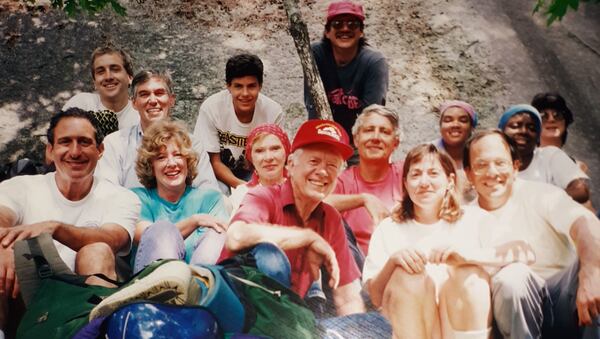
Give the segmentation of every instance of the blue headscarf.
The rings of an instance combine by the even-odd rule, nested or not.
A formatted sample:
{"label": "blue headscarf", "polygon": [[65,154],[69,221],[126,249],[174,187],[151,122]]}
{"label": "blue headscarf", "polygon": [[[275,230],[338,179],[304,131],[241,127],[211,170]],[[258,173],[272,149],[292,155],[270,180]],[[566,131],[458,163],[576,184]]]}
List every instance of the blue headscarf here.
{"label": "blue headscarf", "polygon": [[519,113],[525,112],[530,114],[533,118],[538,136],[538,140],[541,133],[541,127],[542,123],[540,114],[537,109],[530,105],[526,104],[520,104],[518,105],[514,105],[510,107],[502,114],[498,123],[498,128],[503,131],[510,118]]}

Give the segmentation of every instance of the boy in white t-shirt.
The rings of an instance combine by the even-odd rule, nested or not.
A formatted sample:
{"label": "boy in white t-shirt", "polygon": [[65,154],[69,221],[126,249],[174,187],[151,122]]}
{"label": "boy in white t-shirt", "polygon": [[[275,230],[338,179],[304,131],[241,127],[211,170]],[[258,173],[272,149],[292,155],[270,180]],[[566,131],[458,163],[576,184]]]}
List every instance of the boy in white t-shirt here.
{"label": "boy in white t-shirt", "polygon": [[137,124],[139,120],[138,113],[133,107],[128,94],[128,90],[133,77],[133,70],[131,58],[127,52],[122,49],[110,45],[97,48],[92,52],[90,67],[95,93],[82,92],[75,95],[63,106],[63,110],[73,107],[95,112],[109,110],[116,114],[118,122],[118,129],[122,129]]}
{"label": "boy in white t-shirt", "polygon": [[227,89],[214,94],[206,99],[200,108],[193,135],[203,142],[204,147],[209,154],[211,164],[217,179],[227,187],[221,187],[224,192],[229,193],[229,187],[234,188],[248,181],[252,173],[245,162],[245,156],[244,152],[247,136],[255,126],[265,123],[273,123],[281,125],[283,116],[282,107],[276,102],[260,93],[263,81],[263,63],[257,56],[249,54],[242,54],[231,57],[226,63],[226,79]]}

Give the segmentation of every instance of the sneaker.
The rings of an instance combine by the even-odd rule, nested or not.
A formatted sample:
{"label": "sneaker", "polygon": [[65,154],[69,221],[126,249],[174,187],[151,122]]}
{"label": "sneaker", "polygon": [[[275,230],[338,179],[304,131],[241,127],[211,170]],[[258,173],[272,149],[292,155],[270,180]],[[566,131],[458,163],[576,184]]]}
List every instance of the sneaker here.
{"label": "sneaker", "polygon": [[199,286],[190,286],[191,275],[191,271],[189,267],[185,262],[179,261],[170,261],[158,267],[151,273],[107,297],[95,307],[94,307],[90,313],[89,319],[92,320],[99,317],[107,316],[123,305],[133,301],[144,300],[149,300],[169,304],[182,305],[187,303],[191,292],[198,299]]}

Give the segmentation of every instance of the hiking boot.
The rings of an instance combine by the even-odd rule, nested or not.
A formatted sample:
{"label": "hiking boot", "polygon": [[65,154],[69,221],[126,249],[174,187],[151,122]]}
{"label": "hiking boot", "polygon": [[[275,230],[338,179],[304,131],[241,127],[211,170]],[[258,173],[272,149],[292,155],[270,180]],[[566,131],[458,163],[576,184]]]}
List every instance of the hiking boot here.
{"label": "hiking boot", "polygon": [[134,301],[147,300],[169,304],[182,305],[188,303],[191,292],[193,298],[198,298],[199,288],[197,284],[190,284],[191,276],[191,271],[189,267],[185,262],[179,261],[170,261],[160,266],[146,276],[140,279],[107,297],[94,308],[92,310],[89,317],[90,320],[99,317],[108,316],[122,305],[130,303]]}

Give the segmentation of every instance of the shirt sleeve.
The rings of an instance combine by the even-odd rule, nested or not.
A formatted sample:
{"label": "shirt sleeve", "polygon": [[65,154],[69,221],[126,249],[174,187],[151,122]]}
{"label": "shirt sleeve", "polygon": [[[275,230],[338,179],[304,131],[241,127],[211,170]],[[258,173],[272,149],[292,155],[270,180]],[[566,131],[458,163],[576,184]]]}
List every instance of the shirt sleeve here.
{"label": "shirt sleeve", "polygon": [[207,102],[204,102],[200,107],[196,123],[193,134],[194,138],[198,140],[204,147],[207,152],[214,153],[220,153],[220,146],[217,128],[211,118],[210,113],[207,107]]}
{"label": "shirt sleeve", "polygon": [[565,152],[558,148],[556,148],[554,153],[551,156],[550,162],[550,166],[552,170],[553,182],[558,186],[564,189],[566,189],[570,182],[576,179],[583,178],[587,179],[588,177],[579,167]]}
{"label": "shirt sleeve", "polygon": [[102,222],[102,224],[116,224],[124,228],[128,233],[130,237],[129,242],[129,246],[121,251],[118,255],[125,255],[129,252],[135,229],[136,223],[140,214],[141,204],[139,199],[136,194],[128,190],[120,188],[120,192],[112,195],[110,199],[107,199],[105,211]]}
{"label": "shirt sleeve", "polygon": [[192,138],[192,144],[193,149],[197,152],[199,160],[197,166],[197,175],[192,184],[193,187],[198,188],[208,188],[219,189],[216,177],[212,168],[209,157],[203,146],[202,141],[197,137],[193,135]]}
{"label": "shirt sleeve", "polygon": [[366,283],[370,279],[374,278],[383,268],[389,259],[390,255],[387,250],[384,241],[386,229],[390,227],[391,219],[387,218],[376,227],[371,237],[369,244],[369,249],[367,257],[366,257],[363,269],[363,283]]}
{"label": "shirt sleeve", "polygon": [[279,208],[273,205],[273,201],[269,201],[266,195],[259,193],[264,190],[261,188],[256,188],[248,191],[248,192],[243,199],[237,211],[231,219],[231,223],[238,221],[242,221],[248,223],[271,223],[270,213],[269,211],[274,208]]}
{"label": "shirt sleeve", "polygon": [[544,193],[544,199],[535,199],[541,211],[542,215],[546,217],[546,221],[558,232],[567,236],[573,244],[570,234],[571,227],[578,218],[585,215],[593,215],[592,213],[580,204],[575,201],[563,190],[548,184],[539,183],[540,186],[546,186],[540,189],[547,189]]}
{"label": "shirt sleeve", "polygon": [[152,201],[146,189],[141,187],[131,189],[136,195],[140,201],[141,208],[140,213],[139,220],[142,221],[155,222],[155,218],[152,212]]}

